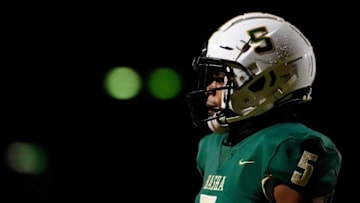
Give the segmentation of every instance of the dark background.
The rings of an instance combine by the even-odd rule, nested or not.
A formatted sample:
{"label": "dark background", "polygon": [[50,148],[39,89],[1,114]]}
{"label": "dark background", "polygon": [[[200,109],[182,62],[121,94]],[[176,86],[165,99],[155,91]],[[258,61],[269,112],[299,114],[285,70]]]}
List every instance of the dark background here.
{"label": "dark background", "polygon": [[[200,184],[195,162],[197,142],[209,130],[204,128],[196,128],[192,125],[184,95],[194,87],[191,63],[193,57],[200,53],[202,44],[222,23],[239,14],[252,11],[269,12],[283,17],[298,27],[312,41],[317,59],[317,75],[314,85],[313,100],[303,113],[306,118],[336,142],[343,155],[343,166],[334,202],[342,202],[352,190],[345,182],[351,182],[354,168],[348,163],[355,144],[350,141],[356,138],[350,116],[356,113],[355,86],[355,68],[351,61],[356,61],[356,57],[351,56],[352,42],[356,40],[354,17],[350,5],[345,2],[322,5],[304,1],[275,2],[249,1],[202,3],[176,3],[171,1],[166,3],[123,3],[107,4],[10,5],[4,6],[2,40],[2,97],[1,114],[2,120],[1,145],[3,153],[8,143],[15,141],[26,141],[39,143],[49,152],[49,168],[44,174],[37,176],[15,174],[7,168],[3,156],[1,166],[1,175],[4,199],[11,198],[11,202],[26,200],[30,202],[48,202],[89,201],[108,202],[139,201],[144,198],[152,202],[192,202]],[[145,78],[152,69],[161,66],[173,67],[180,74],[184,82],[182,91],[177,98],[167,101],[156,100],[145,91],[132,101],[116,101],[106,95],[101,84],[106,70],[119,65],[134,67]]]}

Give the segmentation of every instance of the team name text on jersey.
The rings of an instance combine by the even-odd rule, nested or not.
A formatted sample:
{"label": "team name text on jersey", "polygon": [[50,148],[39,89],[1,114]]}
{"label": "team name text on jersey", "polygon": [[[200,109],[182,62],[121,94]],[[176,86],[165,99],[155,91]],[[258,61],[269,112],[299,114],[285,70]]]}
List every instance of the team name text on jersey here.
{"label": "team name text on jersey", "polygon": [[203,189],[210,190],[219,191],[223,191],[223,189],[225,184],[226,176],[214,175],[208,175],[206,182],[203,187]]}

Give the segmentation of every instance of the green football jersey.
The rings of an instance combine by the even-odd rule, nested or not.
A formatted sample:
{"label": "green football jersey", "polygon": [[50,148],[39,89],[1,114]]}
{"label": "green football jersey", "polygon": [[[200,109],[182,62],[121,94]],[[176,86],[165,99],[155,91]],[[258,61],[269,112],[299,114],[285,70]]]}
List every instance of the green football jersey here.
{"label": "green football jersey", "polygon": [[222,144],[227,134],[220,134],[212,133],[202,138],[199,143],[197,158],[197,166],[203,178],[202,186],[195,200],[196,203],[252,203],[269,202],[271,194],[271,187],[275,182],[280,182],[289,186],[299,191],[308,196],[314,197],[332,192],[336,184],[338,175],[340,169],[342,158],[340,153],[334,144],[331,139],[319,132],[309,128],[301,123],[280,123],[266,128],[256,132],[250,136],[233,146],[227,146]]}

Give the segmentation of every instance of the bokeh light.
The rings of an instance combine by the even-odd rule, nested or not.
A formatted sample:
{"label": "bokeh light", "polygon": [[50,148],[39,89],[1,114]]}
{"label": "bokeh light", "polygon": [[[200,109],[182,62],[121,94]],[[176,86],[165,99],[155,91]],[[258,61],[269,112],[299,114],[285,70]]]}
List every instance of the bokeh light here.
{"label": "bokeh light", "polygon": [[6,155],[6,158],[9,168],[18,173],[27,174],[33,174],[37,175],[45,171],[48,165],[48,160],[46,152],[41,146],[36,144],[23,142],[14,142],[9,145]]}
{"label": "bokeh light", "polygon": [[125,67],[124,66],[120,67],[116,67],[111,69],[105,76],[104,81],[105,91],[113,98],[121,100],[126,100],[131,99],[138,95],[141,89],[142,83],[141,78],[137,72],[133,69],[129,67]]}
{"label": "bokeh light", "polygon": [[156,69],[150,74],[148,82],[148,88],[150,92],[155,98],[165,100],[172,99],[178,95],[181,89],[181,78],[179,74],[174,70],[170,68],[162,67]]}

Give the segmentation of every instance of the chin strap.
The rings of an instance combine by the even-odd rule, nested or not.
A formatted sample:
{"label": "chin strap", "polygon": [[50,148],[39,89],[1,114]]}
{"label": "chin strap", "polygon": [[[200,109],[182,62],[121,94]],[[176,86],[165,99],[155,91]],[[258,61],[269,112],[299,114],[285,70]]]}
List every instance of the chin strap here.
{"label": "chin strap", "polygon": [[224,133],[228,131],[228,129],[227,124],[222,124],[216,119],[211,120],[207,121],[207,124],[210,130],[217,133]]}

